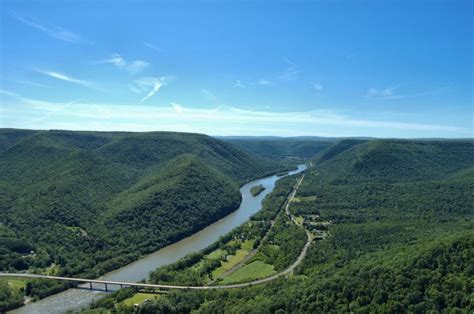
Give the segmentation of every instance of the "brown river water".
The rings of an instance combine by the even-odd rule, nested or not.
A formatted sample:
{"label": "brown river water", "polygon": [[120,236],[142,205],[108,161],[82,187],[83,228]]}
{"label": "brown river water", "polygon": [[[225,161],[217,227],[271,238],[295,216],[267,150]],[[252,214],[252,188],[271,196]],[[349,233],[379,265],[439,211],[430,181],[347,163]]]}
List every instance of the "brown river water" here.
{"label": "brown river water", "polygon": [[[255,180],[243,185],[240,189],[242,196],[242,201],[238,209],[221,219],[190,236],[163,248],[132,263],[104,275],[100,279],[115,281],[133,282],[137,282],[143,279],[147,279],[150,272],[161,266],[167,265],[175,262],[189,253],[198,252],[219,239],[220,236],[224,235],[245,222],[254,214],[260,210],[264,197],[273,191],[275,184],[281,177],[274,175],[267,177]],[[107,292],[99,291],[105,287],[98,285],[93,285],[97,290],[77,289],[71,289],[49,297],[36,302],[30,303],[20,308],[8,313],[63,313],[69,311],[76,311],[87,307],[93,301],[102,297]],[[266,189],[254,198],[250,192],[250,188],[261,183]],[[307,166],[303,164],[298,166],[298,169],[288,173],[291,175],[304,171]],[[113,292],[114,286],[109,286],[109,290]]]}

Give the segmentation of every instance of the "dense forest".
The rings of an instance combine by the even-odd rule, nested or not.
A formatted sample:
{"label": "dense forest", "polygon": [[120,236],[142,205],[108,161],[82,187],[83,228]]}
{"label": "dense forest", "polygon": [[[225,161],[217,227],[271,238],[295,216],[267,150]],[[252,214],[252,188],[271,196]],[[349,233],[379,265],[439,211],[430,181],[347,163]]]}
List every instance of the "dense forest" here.
{"label": "dense forest", "polygon": [[233,144],[250,153],[261,157],[290,162],[300,162],[311,158],[323,150],[331,146],[338,139],[332,138],[306,137],[281,138],[275,137],[245,137],[241,138],[235,137],[222,137],[221,139],[232,144]]}
{"label": "dense forest", "polygon": [[[205,135],[165,132],[135,133],[105,132],[38,131],[1,129],[0,137],[0,271],[33,271],[39,273],[69,276],[76,275],[95,277],[125,264],[196,231],[236,209],[240,202],[239,185],[251,179],[284,169],[282,164],[253,156],[227,143]],[[21,290],[38,298],[65,288],[62,283],[34,280]],[[18,305],[17,292],[0,283],[0,311]]]}
{"label": "dense forest", "polygon": [[[307,173],[297,195],[297,201],[291,203],[290,210],[308,225],[330,222],[326,227],[329,236],[313,242],[304,260],[293,276],[262,285],[247,288],[215,291],[172,291],[156,300],[143,303],[139,309],[139,313],[290,313],[338,313],[342,312],[381,313],[472,313],[474,309],[473,296],[474,206],[474,141],[344,140],[322,151],[312,159],[313,166]],[[122,312],[130,312],[135,310],[124,306],[117,308]],[[283,234],[284,242],[287,231],[274,228],[275,233]]]}

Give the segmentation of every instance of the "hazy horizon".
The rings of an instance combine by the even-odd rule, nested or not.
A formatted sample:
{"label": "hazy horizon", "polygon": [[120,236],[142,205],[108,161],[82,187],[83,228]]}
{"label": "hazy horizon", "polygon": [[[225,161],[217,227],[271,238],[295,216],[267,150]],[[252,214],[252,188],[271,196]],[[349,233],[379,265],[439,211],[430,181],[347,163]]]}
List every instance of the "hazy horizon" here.
{"label": "hazy horizon", "polygon": [[344,2],[254,2],[234,3],[196,2],[185,5],[168,2],[142,2],[120,1],[111,6],[108,2],[10,1],[1,2],[1,25],[0,128],[88,130],[95,131],[178,131],[208,134],[214,136],[284,136],[411,138],[474,138],[472,94],[472,2]]}

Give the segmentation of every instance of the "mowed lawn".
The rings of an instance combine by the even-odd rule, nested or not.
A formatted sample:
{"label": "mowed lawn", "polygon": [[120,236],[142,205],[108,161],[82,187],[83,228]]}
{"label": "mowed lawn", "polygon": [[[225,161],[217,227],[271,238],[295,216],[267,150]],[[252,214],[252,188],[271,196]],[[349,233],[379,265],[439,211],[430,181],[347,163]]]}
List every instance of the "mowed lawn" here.
{"label": "mowed lawn", "polygon": [[146,293],[136,293],[136,294],[129,298],[122,301],[121,304],[123,304],[127,306],[132,306],[136,304],[141,304],[147,300],[154,300],[159,298],[160,297],[158,294]]}
{"label": "mowed lawn", "polygon": [[242,243],[241,249],[237,250],[235,255],[231,255],[227,257],[227,261],[223,262],[220,267],[212,271],[212,278],[217,278],[222,274],[234,266],[241,261],[249,254],[253,247],[255,240],[247,240]]}
{"label": "mowed lawn", "polygon": [[218,268],[213,271],[212,272],[212,278],[217,278],[223,273],[231,268],[241,261],[245,256],[249,254],[249,252],[241,249],[237,251],[235,255],[232,255],[227,257],[227,261],[222,263],[221,267]]}
{"label": "mowed lawn", "polygon": [[225,277],[224,276],[223,280],[220,284],[225,284],[241,282],[247,281],[264,278],[276,273],[274,266],[259,260],[256,260],[247,265],[246,265]]}

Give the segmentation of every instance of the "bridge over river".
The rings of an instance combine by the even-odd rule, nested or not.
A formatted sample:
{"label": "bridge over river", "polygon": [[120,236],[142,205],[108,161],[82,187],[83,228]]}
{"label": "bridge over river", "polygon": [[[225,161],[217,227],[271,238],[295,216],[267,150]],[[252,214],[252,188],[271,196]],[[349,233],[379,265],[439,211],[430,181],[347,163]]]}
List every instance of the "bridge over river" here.
{"label": "bridge over river", "polygon": [[66,277],[34,274],[20,273],[0,273],[0,277],[12,277],[21,278],[57,280],[64,281],[89,284],[89,289],[94,289],[94,285],[104,285],[106,292],[110,285],[120,286],[120,288],[129,287],[141,289],[149,289],[168,290],[172,289],[191,290],[231,289],[236,288],[242,288],[265,283],[290,274],[301,262],[304,258],[307,250],[311,242],[311,236],[308,231],[308,239],[299,256],[295,262],[283,271],[272,276],[249,282],[237,284],[220,285],[200,286],[170,285],[161,284],[139,283],[116,281],[80,278]]}
{"label": "bridge over river", "polygon": [[[91,302],[100,298],[105,290],[114,291],[122,287],[133,287],[137,289],[145,289],[156,290],[161,293],[171,289],[194,290],[226,289],[241,288],[268,282],[289,275],[304,257],[311,241],[311,235],[308,233],[308,240],[297,260],[285,270],[272,276],[250,282],[238,284],[197,286],[189,286],[143,283],[138,281],[148,278],[149,272],[159,267],[175,262],[187,254],[201,250],[216,241],[220,237],[246,221],[261,208],[262,202],[266,195],[272,192],[276,182],[284,176],[274,175],[252,181],[242,186],[240,190],[242,195],[242,202],[239,209],[191,236],[161,249],[129,265],[106,274],[100,279],[75,278],[24,273],[0,273],[0,277],[41,278],[75,283],[79,289],[70,289],[35,302],[30,303],[12,312],[16,314],[33,314],[40,313],[57,314],[69,311],[77,311],[88,306]],[[251,187],[261,184],[267,189],[257,196],[253,196],[250,192]],[[307,165],[299,165],[297,170],[291,171],[287,175],[293,175],[305,171]],[[293,192],[290,197],[294,196]]]}

